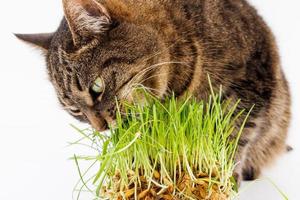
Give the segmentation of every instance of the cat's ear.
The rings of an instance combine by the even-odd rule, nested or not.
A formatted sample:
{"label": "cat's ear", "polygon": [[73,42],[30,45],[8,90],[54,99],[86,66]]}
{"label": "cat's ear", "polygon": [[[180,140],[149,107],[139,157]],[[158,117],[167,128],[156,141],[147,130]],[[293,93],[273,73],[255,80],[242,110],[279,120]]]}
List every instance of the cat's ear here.
{"label": "cat's ear", "polygon": [[111,23],[111,19],[109,14],[105,6],[95,0],[63,0],[64,12],[70,28],[73,38],[74,44],[76,45],[82,39],[87,37],[91,37],[98,34],[102,34],[109,30]]}
{"label": "cat's ear", "polygon": [[41,49],[44,51],[48,51],[53,37],[54,33],[41,33],[39,34],[14,34],[17,38],[23,41]]}

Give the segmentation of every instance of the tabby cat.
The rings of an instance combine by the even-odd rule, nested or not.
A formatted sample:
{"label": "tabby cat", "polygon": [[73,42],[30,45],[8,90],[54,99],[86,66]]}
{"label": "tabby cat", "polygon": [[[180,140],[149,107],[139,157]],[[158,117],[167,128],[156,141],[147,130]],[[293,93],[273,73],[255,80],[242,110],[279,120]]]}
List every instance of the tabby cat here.
{"label": "tabby cat", "polygon": [[188,93],[200,99],[206,99],[209,93],[208,73],[215,89],[222,85],[224,97],[234,99],[242,99],[240,107],[248,110],[255,104],[254,109],[240,141],[238,153],[236,160],[239,163],[234,176],[239,180],[253,180],[259,176],[263,167],[270,163],[279,154],[286,150],[286,140],[290,116],[290,98],[288,85],[282,70],[274,38],[270,30],[254,8],[244,0],[63,0],[64,12],[65,16],[56,32],[44,34],[16,34],[22,40],[38,47],[44,52],[50,79],[58,95],[59,100],[65,110],[80,120],[89,122],[96,129],[103,130],[115,121],[116,99],[132,101],[133,96],[133,87],[140,86],[147,88],[159,98],[163,98],[173,93],[180,97]]}

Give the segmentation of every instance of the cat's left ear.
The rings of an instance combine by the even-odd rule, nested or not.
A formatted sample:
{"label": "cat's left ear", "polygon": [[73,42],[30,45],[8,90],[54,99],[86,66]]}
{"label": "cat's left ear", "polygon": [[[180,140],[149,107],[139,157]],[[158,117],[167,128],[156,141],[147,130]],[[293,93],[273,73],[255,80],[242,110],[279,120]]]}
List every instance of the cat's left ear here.
{"label": "cat's left ear", "polygon": [[65,16],[68,22],[73,38],[75,46],[83,39],[95,36],[95,35],[102,34],[109,30],[111,23],[111,18],[105,6],[95,0],[63,0],[63,4]]}
{"label": "cat's left ear", "polygon": [[46,52],[48,51],[53,37],[54,33],[42,33],[38,34],[14,34],[17,38],[29,44],[39,48],[40,49]]}

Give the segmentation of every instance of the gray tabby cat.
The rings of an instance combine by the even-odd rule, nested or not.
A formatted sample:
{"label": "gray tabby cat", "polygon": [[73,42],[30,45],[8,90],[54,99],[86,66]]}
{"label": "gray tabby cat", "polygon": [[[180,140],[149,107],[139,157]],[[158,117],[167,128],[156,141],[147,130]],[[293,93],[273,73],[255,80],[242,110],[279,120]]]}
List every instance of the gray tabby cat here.
{"label": "gray tabby cat", "polygon": [[244,0],[91,0],[63,0],[65,16],[56,32],[48,34],[34,34],[28,35],[18,34],[17,37],[40,48],[44,51],[50,79],[53,84],[63,108],[76,118],[91,123],[94,128],[101,130],[106,129],[108,124],[114,123],[116,106],[115,99],[124,100],[133,100],[132,90],[135,86],[142,85],[151,90],[158,98],[163,98],[173,93],[180,97],[187,93],[193,94],[197,99],[206,99],[209,93],[208,73],[216,89],[222,84],[225,98],[242,99],[241,108],[250,109],[254,103],[255,107],[241,139],[236,160],[239,164],[235,175],[239,182],[242,177],[246,180],[253,180],[259,176],[263,167],[269,164],[278,155],[286,150],[286,140],[290,116],[290,97],[288,85],[281,68],[276,44],[271,31],[253,7]]}

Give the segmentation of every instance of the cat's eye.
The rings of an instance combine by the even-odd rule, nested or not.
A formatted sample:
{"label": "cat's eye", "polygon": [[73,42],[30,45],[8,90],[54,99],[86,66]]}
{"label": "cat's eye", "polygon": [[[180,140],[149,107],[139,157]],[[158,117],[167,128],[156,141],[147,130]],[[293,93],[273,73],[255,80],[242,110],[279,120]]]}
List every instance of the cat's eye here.
{"label": "cat's eye", "polygon": [[104,92],[104,88],[105,88],[103,79],[100,77],[98,77],[94,82],[91,89],[92,89],[92,91],[98,94],[102,93]]}

